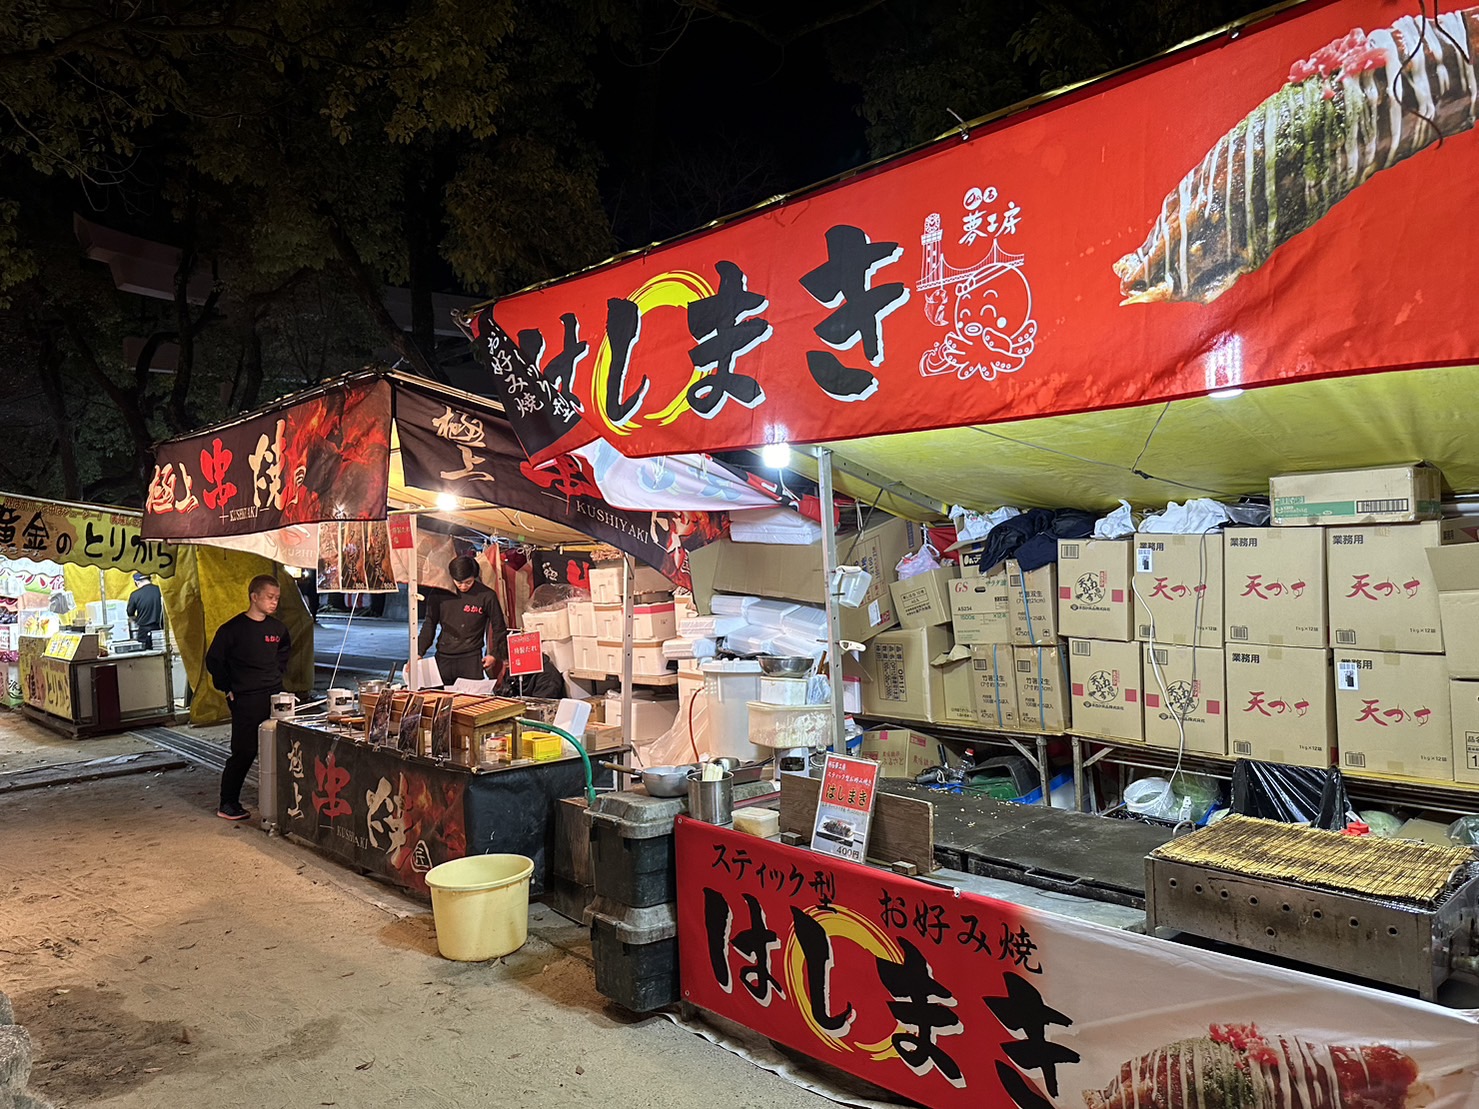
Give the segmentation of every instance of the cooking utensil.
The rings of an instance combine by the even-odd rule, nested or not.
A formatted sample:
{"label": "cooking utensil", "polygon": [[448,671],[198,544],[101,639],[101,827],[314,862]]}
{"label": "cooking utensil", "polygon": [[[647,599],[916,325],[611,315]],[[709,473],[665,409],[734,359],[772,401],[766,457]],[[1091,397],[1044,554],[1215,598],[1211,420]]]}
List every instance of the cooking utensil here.
{"label": "cooking utensil", "polygon": [[762,673],[769,676],[783,676],[796,677],[810,675],[816,661],[810,656],[758,656],[756,660],[760,665]]}
{"label": "cooking utensil", "polygon": [[688,774],[694,769],[690,766],[664,766],[641,768],[633,768],[614,763],[602,762],[597,765],[614,772],[640,778],[642,785],[651,796],[662,798],[682,797],[686,791]]}
{"label": "cooking utensil", "polygon": [[720,778],[710,780],[703,778],[703,770],[690,770],[686,777],[688,812],[691,817],[714,825],[727,826],[732,824],[733,798],[733,775],[725,771]]}

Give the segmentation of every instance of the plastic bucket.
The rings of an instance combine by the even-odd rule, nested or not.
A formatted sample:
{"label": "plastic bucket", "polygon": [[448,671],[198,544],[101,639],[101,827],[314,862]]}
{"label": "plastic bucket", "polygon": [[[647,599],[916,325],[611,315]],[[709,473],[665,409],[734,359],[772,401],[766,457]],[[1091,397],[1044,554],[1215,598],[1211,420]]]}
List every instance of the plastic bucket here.
{"label": "plastic bucket", "polygon": [[483,961],[508,954],[522,946],[527,939],[529,890],[533,861],[516,854],[486,854],[455,859],[432,868],[424,877],[431,893],[438,948],[443,957],[458,961]]}

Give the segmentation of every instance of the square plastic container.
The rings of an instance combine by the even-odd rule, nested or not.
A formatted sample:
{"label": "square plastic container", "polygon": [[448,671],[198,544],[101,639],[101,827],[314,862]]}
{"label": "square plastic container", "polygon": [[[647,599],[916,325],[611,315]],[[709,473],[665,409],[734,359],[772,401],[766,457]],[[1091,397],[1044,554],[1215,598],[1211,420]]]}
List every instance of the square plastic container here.
{"label": "square plastic container", "polygon": [[749,705],[749,739],[752,744],[781,749],[828,746],[832,739],[832,710],[830,705],[783,706],[753,700]]}

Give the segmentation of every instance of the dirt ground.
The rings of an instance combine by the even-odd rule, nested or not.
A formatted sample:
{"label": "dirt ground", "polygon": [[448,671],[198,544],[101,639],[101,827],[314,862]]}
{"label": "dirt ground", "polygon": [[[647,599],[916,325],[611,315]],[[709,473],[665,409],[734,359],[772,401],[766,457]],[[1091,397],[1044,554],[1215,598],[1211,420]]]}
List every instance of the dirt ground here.
{"label": "dirt ground", "polygon": [[[196,768],[0,795],[0,983],[35,1042],[32,1087],[61,1106],[154,1107],[446,1106],[771,1107],[819,1107],[831,1104],[659,1018],[635,1019],[596,994],[584,931],[536,906],[528,944],[498,964],[456,964],[437,957],[429,910],[278,838],[215,818],[216,775]],[[14,714],[0,713],[0,756],[8,768],[121,753],[89,744],[47,749],[31,763],[10,763],[30,726],[16,730]]]}

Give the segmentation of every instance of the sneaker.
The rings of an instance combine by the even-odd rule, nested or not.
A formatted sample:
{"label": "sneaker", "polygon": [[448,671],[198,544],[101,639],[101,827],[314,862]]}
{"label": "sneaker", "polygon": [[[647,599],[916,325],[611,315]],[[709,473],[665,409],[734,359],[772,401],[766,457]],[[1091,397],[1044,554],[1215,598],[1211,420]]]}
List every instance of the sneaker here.
{"label": "sneaker", "polygon": [[224,803],[218,807],[216,814],[220,818],[231,821],[243,821],[250,818],[250,814],[238,803]]}

